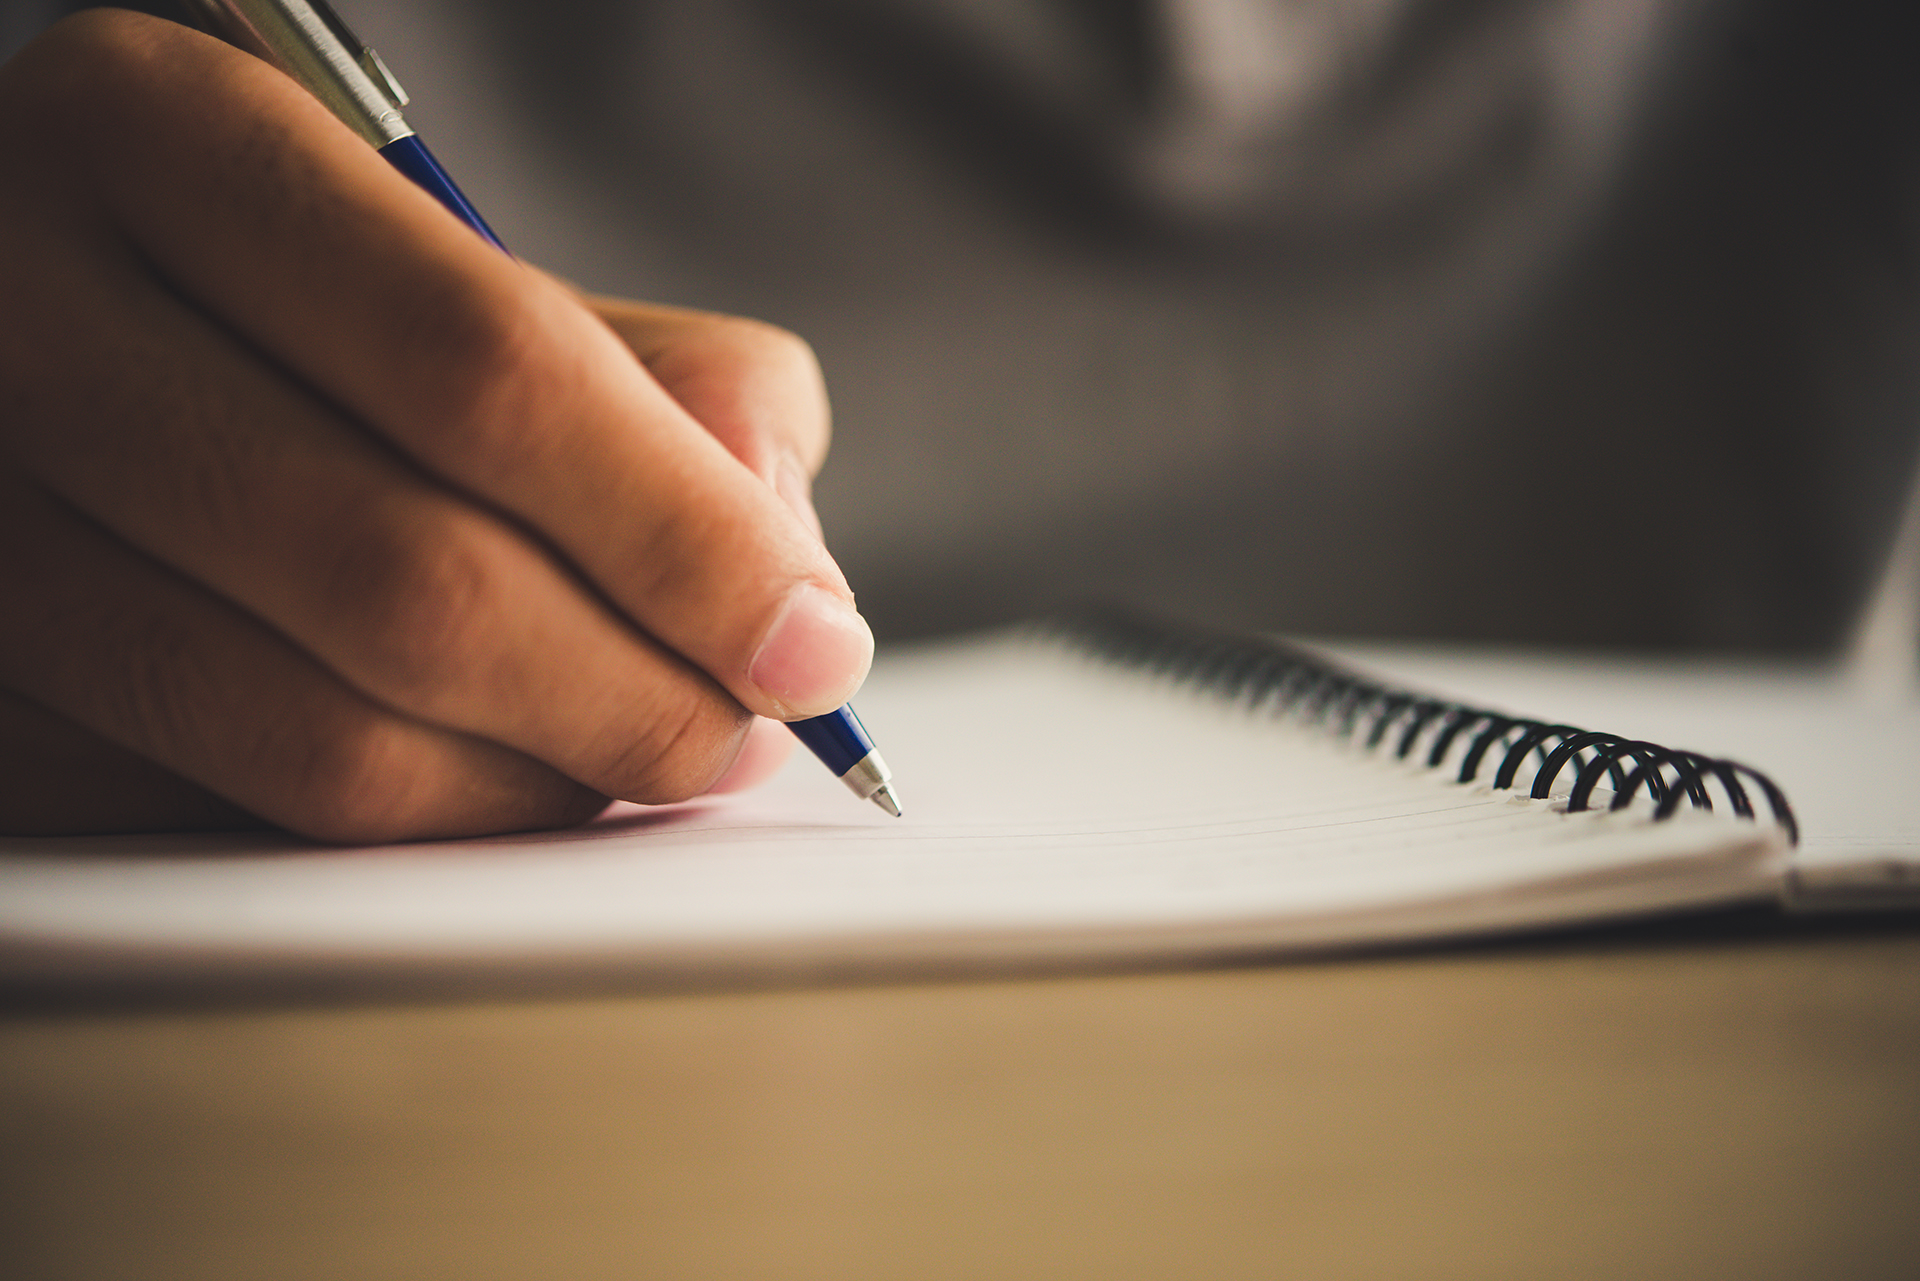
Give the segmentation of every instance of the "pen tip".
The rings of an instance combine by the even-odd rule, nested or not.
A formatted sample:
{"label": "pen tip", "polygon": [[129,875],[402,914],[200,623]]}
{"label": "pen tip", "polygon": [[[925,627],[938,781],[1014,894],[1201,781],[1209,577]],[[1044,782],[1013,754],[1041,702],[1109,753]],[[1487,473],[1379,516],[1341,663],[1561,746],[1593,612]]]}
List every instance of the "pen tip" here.
{"label": "pen tip", "polygon": [[902,811],[897,798],[891,788],[890,784],[883,783],[870,797],[872,801],[890,815],[897,818],[901,816]]}

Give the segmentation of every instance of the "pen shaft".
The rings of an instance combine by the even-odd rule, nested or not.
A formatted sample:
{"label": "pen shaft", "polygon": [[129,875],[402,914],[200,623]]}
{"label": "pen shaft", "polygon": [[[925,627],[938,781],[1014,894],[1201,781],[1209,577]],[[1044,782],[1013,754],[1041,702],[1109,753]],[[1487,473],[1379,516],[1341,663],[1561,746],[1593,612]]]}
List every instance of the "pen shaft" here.
{"label": "pen shaft", "polygon": [[510,252],[441,166],[417,135],[410,134],[380,148],[380,153],[396,169],[438,200],[458,218],[503,252]]}

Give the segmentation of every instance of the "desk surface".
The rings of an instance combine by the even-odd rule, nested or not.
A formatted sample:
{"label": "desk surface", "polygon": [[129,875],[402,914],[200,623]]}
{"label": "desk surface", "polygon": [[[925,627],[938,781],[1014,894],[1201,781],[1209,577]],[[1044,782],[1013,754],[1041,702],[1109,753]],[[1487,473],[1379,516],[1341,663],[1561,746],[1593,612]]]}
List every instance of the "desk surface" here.
{"label": "desk surface", "polygon": [[1467,1278],[1854,1278],[1910,1276],[1920,1253],[1920,922],[1910,919],[1805,928],[1732,919],[1482,948],[1226,970],[760,991],[341,1005],[11,1011],[0,1022],[0,1237],[17,1278],[837,1278]]}

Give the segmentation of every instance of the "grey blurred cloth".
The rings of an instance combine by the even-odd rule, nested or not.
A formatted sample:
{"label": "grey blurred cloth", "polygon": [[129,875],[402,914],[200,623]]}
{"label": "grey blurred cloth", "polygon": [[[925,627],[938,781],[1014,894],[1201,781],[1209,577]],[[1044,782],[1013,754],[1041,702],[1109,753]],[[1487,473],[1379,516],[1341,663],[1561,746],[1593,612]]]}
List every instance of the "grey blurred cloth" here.
{"label": "grey blurred cloth", "polygon": [[516,250],[594,288],[762,316],[797,329],[820,350],[836,405],[836,445],[818,492],[831,543],[883,637],[1004,621],[1087,596],[1119,597],[1216,623],[1298,631],[1808,649],[1834,645],[1866,592],[1915,465],[1920,409],[1915,241],[1920,232],[1919,6],[1841,0],[756,0],[336,0],[416,92],[411,117]]}

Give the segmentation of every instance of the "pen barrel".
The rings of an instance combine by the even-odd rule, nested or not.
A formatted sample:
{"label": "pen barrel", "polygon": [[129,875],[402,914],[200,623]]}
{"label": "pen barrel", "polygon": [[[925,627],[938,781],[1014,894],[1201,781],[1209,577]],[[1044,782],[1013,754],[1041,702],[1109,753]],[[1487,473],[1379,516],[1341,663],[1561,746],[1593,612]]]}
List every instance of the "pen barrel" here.
{"label": "pen barrel", "polygon": [[891,773],[850,704],[822,716],[787,723],[790,731],[858,796],[866,800],[892,779]]}
{"label": "pen barrel", "polygon": [[464,195],[417,135],[410,135],[380,148],[380,153],[394,168],[437,199],[458,218],[503,252],[510,252]]}

